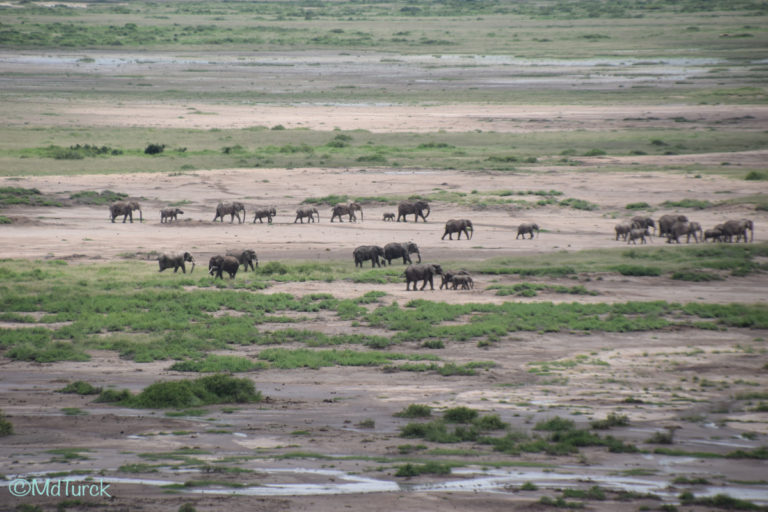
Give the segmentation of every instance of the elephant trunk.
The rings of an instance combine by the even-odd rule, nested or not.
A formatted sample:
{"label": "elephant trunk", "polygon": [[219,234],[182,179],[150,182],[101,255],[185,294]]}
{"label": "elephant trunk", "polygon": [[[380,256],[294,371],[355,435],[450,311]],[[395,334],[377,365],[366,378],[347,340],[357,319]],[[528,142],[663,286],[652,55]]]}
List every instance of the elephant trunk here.
{"label": "elephant trunk", "polygon": [[192,260],[191,265],[190,274],[193,273],[195,266],[195,262],[193,261]]}
{"label": "elephant trunk", "polygon": [[139,207],[140,221],[141,224],[143,222],[143,218],[142,211]]}
{"label": "elephant trunk", "polygon": [[418,250],[416,253],[418,257],[418,263],[421,263],[422,259],[421,258],[420,252]]}
{"label": "elephant trunk", "polygon": [[427,212],[425,216],[424,214],[424,218],[428,217],[431,212],[430,206],[428,204],[427,207]]}

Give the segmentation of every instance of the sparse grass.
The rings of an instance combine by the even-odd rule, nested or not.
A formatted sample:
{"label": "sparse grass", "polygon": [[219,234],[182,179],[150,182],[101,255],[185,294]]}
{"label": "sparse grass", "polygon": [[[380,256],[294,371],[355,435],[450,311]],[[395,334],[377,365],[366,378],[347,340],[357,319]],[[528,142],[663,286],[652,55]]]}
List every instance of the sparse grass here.
{"label": "sparse grass", "polygon": [[1,410],[0,412],[0,437],[3,437],[11,435],[14,433],[13,425],[5,416]]}

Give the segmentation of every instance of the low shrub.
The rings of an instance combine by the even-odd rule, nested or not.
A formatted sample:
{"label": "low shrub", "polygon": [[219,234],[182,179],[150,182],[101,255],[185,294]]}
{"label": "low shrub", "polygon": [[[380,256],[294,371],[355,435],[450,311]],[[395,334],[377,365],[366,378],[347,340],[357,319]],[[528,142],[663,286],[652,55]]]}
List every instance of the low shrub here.
{"label": "low shrub", "polygon": [[10,421],[7,420],[1,410],[0,413],[0,437],[3,437],[14,434],[13,427]]}
{"label": "low shrub", "polygon": [[446,421],[457,423],[468,423],[474,420],[478,417],[478,411],[462,406],[460,407],[452,408],[445,411],[443,416]]}
{"label": "low shrub", "polygon": [[425,474],[446,475],[451,473],[451,466],[447,464],[442,464],[430,461],[424,464],[414,464],[408,463],[402,466],[399,466],[395,476],[400,477],[411,477]]}
{"label": "low shrub", "polygon": [[398,413],[395,413],[394,416],[404,418],[421,418],[430,417],[432,413],[432,409],[430,406],[421,404],[411,404],[403,410]]}
{"label": "low shrub", "polygon": [[81,395],[86,395],[99,394],[102,392],[102,388],[97,388],[93,386],[89,383],[84,381],[76,381],[69,384],[57,392],[65,393],[69,393]]}

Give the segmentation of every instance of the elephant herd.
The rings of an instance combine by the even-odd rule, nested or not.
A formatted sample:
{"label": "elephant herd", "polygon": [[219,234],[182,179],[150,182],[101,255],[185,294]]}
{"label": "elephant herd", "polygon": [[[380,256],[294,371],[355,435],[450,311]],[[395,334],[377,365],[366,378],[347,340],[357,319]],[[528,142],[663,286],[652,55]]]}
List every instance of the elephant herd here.
{"label": "elephant herd", "polygon": [[[614,229],[617,240],[621,239],[630,243],[637,244],[638,238],[643,244],[647,243],[646,237],[651,237],[650,229],[660,237],[667,236],[667,243],[680,243],[680,238],[684,236],[688,244],[692,236],[695,242],[711,240],[715,242],[738,242],[743,239],[744,243],[753,241],[754,235],[754,224],[752,220],[748,219],[729,220],[705,231],[697,221],[691,221],[684,215],[664,215],[655,222],[651,217],[635,216],[628,222],[623,222],[615,225]],[[658,223],[658,234],[656,229]]]}
{"label": "elephant herd", "polygon": [[[223,272],[227,272],[231,279],[235,277],[241,265],[247,272],[249,267],[253,270],[258,266],[258,258],[254,250],[250,249],[240,249],[238,250],[227,250],[224,255],[217,255],[210,258],[209,263],[209,274],[219,278],[223,279]],[[195,264],[194,257],[188,252],[181,253],[163,253],[158,257],[159,273],[166,269],[173,268],[175,274],[180,267],[182,272],[186,274],[186,268],[185,263],[191,263],[190,273],[194,272]]]}

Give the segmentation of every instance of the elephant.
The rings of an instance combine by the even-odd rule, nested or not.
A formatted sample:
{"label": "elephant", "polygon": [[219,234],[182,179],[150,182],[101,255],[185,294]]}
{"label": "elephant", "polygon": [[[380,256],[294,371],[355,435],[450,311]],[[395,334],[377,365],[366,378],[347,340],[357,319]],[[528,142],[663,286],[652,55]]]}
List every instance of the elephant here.
{"label": "elephant", "polygon": [[190,272],[191,273],[194,271],[195,263],[193,258],[188,251],[183,253],[163,253],[158,258],[159,268],[159,272],[169,268],[173,268],[175,274],[180,267],[183,273],[186,273],[185,262],[191,262],[192,266]]}
{"label": "elephant", "polygon": [[470,275],[466,270],[461,270],[457,271],[453,270],[444,271],[441,275],[442,282],[439,288],[442,289],[444,288],[448,289],[452,282],[453,276],[464,275]]}
{"label": "elephant", "polygon": [[410,291],[410,283],[413,282],[414,286],[413,291],[416,291],[417,281],[424,281],[420,289],[423,291],[428,281],[432,290],[434,290],[433,280],[435,275],[442,275],[442,269],[440,265],[436,264],[411,264],[406,269],[404,273],[406,278],[407,287],[407,291]]}
{"label": "elephant", "polygon": [[524,240],[526,234],[530,234],[530,239],[534,239],[534,232],[535,230],[538,237],[540,230],[539,226],[535,223],[523,223],[518,226],[518,229],[516,239],[517,239],[522,235]]}
{"label": "elephant", "polygon": [[116,217],[123,215],[123,223],[126,223],[126,218],[130,218],[130,222],[133,222],[132,212],[138,209],[140,216],[140,222],[143,222],[142,210],[138,202],[121,202],[112,203],[110,207],[111,222],[114,223]]}
{"label": "elephant", "polygon": [[395,213],[389,212],[387,212],[383,214],[383,221],[387,222],[388,221],[394,222],[395,220]]}
{"label": "elephant", "polygon": [[615,225],[616,240],[619,240],[620,237],[626,241],[629,234],[632,229],[632,224],[625,222],[621,223]]}
{"label": "elephant", "polygon": [[360,217],[361,223],[363,220],[363,211],[361,205],[355,202],[347,204],[338,204],[333,207],[332,212],[331,221],[332,223],[337,216],[339,218],[339,222],[343,222],[341,215],[348,215],[350,222],[356,221],[355,211],[360,211]]}
{"label": "elephant", "polygon": [[226,250],[226,256],[231,256],[237,259],[239,263],[243,265],[244,272],[248,272],[248,267],[255,271],[255,266],[259,265],[258,258],[254,250],[250,249],[246,249],[242,250]]}
{"label": "elephant", "polygon": [[471,239],[474,231],[472,222],[468,219],[452,219],[447,221],[445,227],[445,231],[441,239],[442,241],[447,234],[452,241],[452,234],[458,232],[458,237],[459,241],[462,233],[462,231],[467,239]]}
{"label": "elephant", "polygon": [[182,210],[178,208],[166,208],[161,210],[161,223],[169,222],[172,220],[177,220],[177,215],[184,214]]}
{"label": "elephant", "polygon": [[636,245],[636,239],[641,239],[642,244],[647,244],[646,235],[648,235],[647,228],[632,228],[628,234],[628,244],[632,243]]}
{"label": "elephant", "polygon": [[451,282],[453,285],[453,289],[455,290],[459,288],[467,290],[474,288],[474,281],[470,275],[454,275],[451,280]]}
{"label": "elephant", "polygon": [[651,217],[635,216],[631,218],[632,228],[640,228],[645,230],[646,235],[649,235],[648,228],[653,228],[654,234],[656,230],[656,225]]}
{"label": "elephant", "polygon": [[[690,229],[694,234],[694,238],[695,238],[697,242],[697,244],[699,239],[703,240],[703,229],[700,223],[698,222],[692,221],[688,224],[690,224]],[[696,237],[696,234],[698,234],[698,237]]]}
{"label": "elephant", "polygon": [[[397,222],[399,222],[402,217],[404,223],[408,221],[405,215],[414,214],[414,222],[418,222],[418,218],[421,217],[425,223],[431,211],[428,202],[423,200],[403,200],[398,205],[398,211]],[[422,212],[426,209],[426,215]]]}
{"label": "elephant", "polygon": [[721,242],[725,240],[723,239],[724,233],[721,229],[716,228],[704,231],[703,239],[705,243],[708,239],[712,239],[714,243],[715,242]]}
{"label": "elephant", "polygon": [[[239,223],[244,223],[246,213],[244,204],[242,202],[224,203],[219,202],[216,209],[216,214],[213,220],[214,223],[218,218],[222,223],[224,215],[230,215],[231,217],[230,224],[234,221],[235,216],[237,216]],[[240,210],[243,214],[242,220],[240,216]]]}
{"label": "elephant", "polygon": [[295,224],[299,219],[303,225],[303,218],[308,217],[310,222],[315,222],[314,217],[317,214],[317,221],[319,224],[320,218],[317,208],[312,207],[308,206],[297,208],[296,212]]}
{"label": "elephant", "polygon": [[233,256],[224,256],[218,255],[212,257],[209,261],[209,274],[219,278],[223,279],[223,272],[226,271],[229,275],[231,279],[234,279],[241,263]]}
{"label": "elephant", "polygon": [[658,236],[663,236],[669,234],[670,228],[677,222],[688,222],[688,218],[684,215],[671,215],[667,214],[659,218],[658,223]]}
{"label": "elephant", "polygon": [[418,263],[421,263],[421,255],[418,246],[412,242],[398,243],[389,243],[384,246],[384,257],[389,265],[393,264],[391,260],[401,257],[403,258],[403,264],[412,263],[410,255],[414,253],[418,255]]}
{"label": "elephant", "polygon": [[672,226],[667,233],[667,243],[671,243],[673,239],[677,244],[680,244],[679,237],[683,235],[687,235],[686,243],[690,243],[690,237],[693,236],[696,243],[698,243],[697,231],[696,226],[699,223],[695,223],[684,221],[677,221]]}
{"label": "elephant", "polygon": [[[722,229],[724,237],[728,242],[732,241],[733,236],[737,237],[735,240],[737,243],[742,236],[745,243],[753,241],[754,233],[754,224],[752,220],[748,219],[741,219],[737,220],[729,220],[724,223]],[[750,231],[750,239],[747,238],[747,231]]]}
{"label": "elephant", "polygon": [[253,223],[256,223],[257,218],[261,224],[263,222],[263,217],[267,217],[268,223],[272,223],[273,216],[276,216],[276,208],[274,206],[262,208],[255,210],[254,216]]}
{"label": "elephant", "polygon": [[373,245],[358,246],[353,252],[354,261],[356,267],[358,266],[362,268],[364,261],[371,260],[372,264],[372,268],[376,266],[382,267],[382,263],[386,267],[386,263],[384,260],[384,250],[382,247]]}

